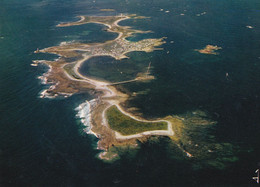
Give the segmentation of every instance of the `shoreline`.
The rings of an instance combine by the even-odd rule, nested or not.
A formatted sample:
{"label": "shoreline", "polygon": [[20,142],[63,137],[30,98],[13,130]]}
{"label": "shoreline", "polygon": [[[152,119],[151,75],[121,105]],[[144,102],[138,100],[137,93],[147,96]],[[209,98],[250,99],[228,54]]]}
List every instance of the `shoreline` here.
{"label": "shoreline", "polygon": [[[150,120],[146,120],[128,112],[120,106],[121,103],[125,103],[130,96],[117,90],[112,84],[124,84],[129,82],[149,80],[153,79],[153,76],[144,76],[131,80],[113,83],[96,79],[90,78],[85,75],[80,74],[79,69],[84,62],[95,56],[110,56],[118,60],[128,57],[124,55],[133,51],[138,51],[151,52],[155,50],[157,46],[160,46],[165,43],[164,38],[156,39],[145,39],[138,42],[131,42],[126,40],[125,38],[131,36],[135,33],[145,33],[151,31],[144,31],[134,30],[127,26],[122,26],[118,25],[119,22],[124,20],[137,18],[134,16],[124,16],[96,17],[91,17],[79,16],[81,19],[75,22],[58,24],[57,27],[63,27],[86,24],[89,23],[96,23],[104,25],[108,27],[107,31],[110,32],[118,33],[118,35],[114,40],[110,40],[103,43],[92,44],[72,43],[68,43],[61,45],[38,50],[34,53],[42,52],[43,53],[52,53],[57,55],[61,58],[55,61],[39,61],[34,64],[43,63],[50,67],[48,72],[44,73],[42,77],[46,83],[51,83],[50,87],[42,92],[42,97],[54,98],[58,96],[62,96],[67,97],[72,95],[77,92],[92,91],[96,98],[97,102],[96,106],[91,109],[90,101],[86,101],[76,108],[78,112],[77,116],[86,127],[86,132],[94,135],[99,138],[98,145],[98,149],[106,151],[111,146],[117,145],[132,144],[138,139],[145,139],[150,136],[154,135],[163,136],[174,136],[172,125],[174,125],[168,120],[164,119]],[[141,133],[124,136],[110,128],[106,118],[106,112],[110,107],[115,105],[122,114],[140,122],[150,122],[154,123],[159,122],[167,122],[168,130],[158,130],[146,131]],[[79,57],[79,60],[72,62],[66,62],[66,58],[70,57]],[[79,108],[84,105],[88,105],[88,109],[85,108],[86,112]],[[76,51],[86,51],[86,54],[77,53]],[[105,49],[108,46],[110,50]],[[64,70],[66,66],[68,69]]]}
{"label": "shoreline", "polygon": [[[81,19],[73,23],[75,24],[77,24],[75,23],[81,24],[81,22],[85,21],[85,17],[83,16],[76,16]],[[56,26],[59,27],[71,26],[68,24],[70,23],[60,23]]]}

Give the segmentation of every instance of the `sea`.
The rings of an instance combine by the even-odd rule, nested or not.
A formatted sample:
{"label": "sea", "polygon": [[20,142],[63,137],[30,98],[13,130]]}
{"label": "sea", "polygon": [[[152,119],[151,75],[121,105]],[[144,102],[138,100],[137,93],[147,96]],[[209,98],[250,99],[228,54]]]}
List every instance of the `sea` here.
{"label": "sea", "polygon": [[[257,175],[256,170],[260,168],[260,36],[260,0],[254,0],[78,0],[0,0],[0,186],[157,186],[253,186],[258,184],[251,178]],[[128,20],[123,21],[119,24],[130,26],[136,29],[154,31],[147,34],[137,34],[129,38],[130,41],[136,41],[146,38],[156,38],[167,37],[163,49],[149,53],[135,51],[127,55],[131,58],[121,60],[127,66],[122,66],[126,72],[130,67],[142,68],[151,62],[151,73],[157,79],[144,83],[133,83],[126,85],[124,89],[141,94],[129,101],[129,106],[137,108],[146,118],[158,118],[172,115],[185,117],[198,110],[205,112],[208,119],[215,121],[216,125],[205,133],[209,133],[203,143],[207,144],[207,137],[214,137],[215,142],[228,144],[234,146],[234,159],[222,161],[220,153],[209,161],[201,158],[188,158],[182,155],[167,137],[153,138],[145,142],[139,142],[138,148],[121,151],[120,158],[112,162],[105,162],[96,157],[101,151],[96,149],[98,139],[94,136],[86,133],[75,109],[84,101],[93,99],[93,96],[86,93],[77,94],[68,98],[46,99],[40,98],[40,93],[49,86],[44,84],[37,78],[49,70],[43,65],[34,68],[30,65],[33,60],[55,60],[58,56],[47,54],[34,54],[34,50],[58,45],[62,42],[78,41],[83,42],[104,42],[116,37],[116,33],[107,33],[103,25],[93,24],[63,28],[54,27],[59,23],[79,20],[76,16],[82,15],[105,16],[122,14],[134,14],[149,17],[148,19]],[[108,57],[89,59],[94,66],[86,67],[85,71],[93,76],[103,75],[102,64],[106,67],[106,62],[112,64],[111,71],[117,72],[113,67],[121,62]],[[201,49],[210,44],[221,47],[217,55],[200,54],[194,49]],[[117,82],[117,76],[106,75],[100,78]],[[135,71],[131,70],[125,79],[135,76]],[[221,167],[216,167],[212,162],[221,160]],[[114,9],[114,11],[101,11],[101,9]]]}

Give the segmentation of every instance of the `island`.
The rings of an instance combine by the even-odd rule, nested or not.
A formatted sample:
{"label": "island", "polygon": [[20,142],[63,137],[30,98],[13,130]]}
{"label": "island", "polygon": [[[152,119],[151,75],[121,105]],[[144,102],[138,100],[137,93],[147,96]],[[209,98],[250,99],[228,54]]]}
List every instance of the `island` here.
{"label": "island", "polygon": [[[129,58],[126,54],[134,51],[151,52],[158,50],[162,50],[162,48],[157,48],[165,43],[165,37],[159,38],[145,39],[135,42],[127,40],[127,38],[137,33],[148,33],[152,31],[135,30],[128,26],[122,26],[118,24],[121,21],[129,19],[146,19],[146,17],[131,15],[122,15],[116,16],[79,16],[79,21],[58,24],[57,27],[67,27],[91,23],[100,24],[107,26],[106,31],[119,34],[116,38],[102,43],[96,43],[64,42],[59,45],[43,49],[37,49],[34,53],[46,53],[55,54],[60,57],[54,61],[37,60],[31,65],[36,66],[40,63],[50,66],[48,71],[39,77],[44,84],[50,85],[49,88],[41,92],[40,97],[45,98],[68,97],[76,93],[82,93],[86,92],[94,96],[94,99],[85,101],[76,108],[78,112],[77,116],[86,127],[86,132],[94,135],[99,139],[97,148],[104,151],[99,154],[99,158],[106,160],[112,160],[118,155],[110,151],[114,146],[136,145],[136,141],[145,141],[151,136],[167,136],[176,143],[186,156],[193,157],[182,145],[181,140],[183,135],[184,119],[177,116],[168,116],[158,119],[146,119],[139,113],[127,106],[126,102],[131,97],[138,93],[126,93],[121,91],[116,87],[119,85],[140,81],[144,82],[151,81],[156,78],[149,71],[151,63],[144,72],[138,72],[136,77],[130,80],[111,82],[105,80],[101,80],[97,77],[89,77],[80,73],[79,69],[83,63],[94,57],[109,56],[118,60]],[[208,125],[213,123],[207,121]]]}
{"label": "island", "polygon": [[220,54],[215,51],[219,50],[223,48],[216,46],[218,45],[212,46],[214,45],[207,45],[205,48],[201,49],[195,49],[195,51],[198,51],[199,53],[206,54],[217,55]]}

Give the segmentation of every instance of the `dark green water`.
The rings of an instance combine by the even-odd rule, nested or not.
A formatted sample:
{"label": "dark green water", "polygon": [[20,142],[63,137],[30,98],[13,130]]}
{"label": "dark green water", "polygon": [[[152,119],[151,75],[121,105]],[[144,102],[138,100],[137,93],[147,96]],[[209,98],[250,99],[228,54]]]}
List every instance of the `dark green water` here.
{"label": "dark green water", "polygon": [[117,60],[113,58],[108,56],[104,57],[94,57],[90,59],[83,63],[81,67],[80,66],[79,71],[82,75],[86,75],[88,77],[92,77],[101,79],[112,82],[117,82],[135,79],[137,77],[138,73],[145,73],[149,64],[149,60],[150,58],[145,59],[143,53],[135,52],[127,55],[131,57],[128,59]]}
{"label": "dark green water", "polygon": [[[0,186],[210,186],[214,185],[229,186],[249,186],[255,183],[251,178],[259,165],[260,159],[259,144],[260,122],[259,118],[260,68],[260,37],[259,32],[260,22],[260,5],[258,0],[223,1],[211,0],[171,0],[167,1],[135,0],[124,1],[118,0],[85,1],[75,0],[48,0],[44,1],[20,0],[1,0],[0,5],[0,158]],[[137,92],[146,90],[146,94],[142,95],[130,101],[130,105],[139,107],[145,116],[159,117],[176,114],[184,115],[188,112],[199,109],[207,112],[210,118],[218,122],[212,133],[219,142],[228,142],[239,147],[238,161],[228,164],[226,168],[221,170],[206,166],[196,171],[193,166],[195,161],[184,159],[177,147],[169,150],[170,142],[167,138],[160,138],[157,142],[152,141],[142,144],[135,154],[131,154],[131,150],[122,153],[121,159],[113,163],[104,163],[95,157],[99,151],[95,149],[97,138],[83,133],[79,122],[75,118],[75,108],[86,99],[91,97],[87,95],[77,95],[67,99],[48,100],[38,98],[40,91],[45,88],[36,77],[47,71],[46,67],[35,68],[30,66],[32,59],[54,59],[51,55],[33,54],[34,49],[57,45],[64,41],[77,40],[89,42],[102,42],[116,36],[111,33],[105,33],[102,26],[94,24],[65,29],[55,28],[56,24],[62,21],[73,21],[77,15],[111,15],[123,12],[152,17],[148,20],[124,21],[121,25],[129,25],[142,30],[151,30],[155,32],[144,37],[160,37],[167,36],[167,43],[163,46],[165,50],[147,54],[138,53],[133,60],[149,58],[153,67],[152,72],[157,79],[149,83],[134,83],[127,85],[126,89]],[[201,55],[193,50],[202,48],[207,44],[217,45],[223,48],[218,56]],[[113,8],[117,12],[99,12],[100,8]],[[140,34],[135,38],[129,38],[133,40],[143,39]],[[202,16],[195,15],[203,12],[208,12]],[[247,25],[253,25],[253,29],[246,28]],[[229,79],[224,75],[229,72]]]}

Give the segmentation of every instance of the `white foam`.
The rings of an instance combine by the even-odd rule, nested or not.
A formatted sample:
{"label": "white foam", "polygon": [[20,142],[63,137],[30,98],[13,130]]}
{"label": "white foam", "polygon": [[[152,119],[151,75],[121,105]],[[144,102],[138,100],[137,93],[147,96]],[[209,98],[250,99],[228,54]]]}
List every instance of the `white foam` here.
{"label": "white foam", "polygon": [[72,96],[74,94],[70,93],[58,92],[59,93],[54,95],[57,96],[59,96],[57,95],[62,96],[66,98]]}
{"label": "white foam", "polygon": [[49,90],[44,90],[41,92],[39,97],[42,98],[47,98],[52,99],[56,97],[51,95],[47,92]]}
{"label": "white foam", "polygon": [[253,29],[254,27],[249,25],[245,27],[248,27],[246,28]]}
{"label": "white foam", "polygon": [[61,46],[65,46],[72,43],[75,43],[75,40],[71,40],[73,41],[64,41],[59,44]]}
{"label": "white foam", "polygon": [[96,100],[94,99],[90,101],[86,101],[78,106],[75,110],[79,112],[77,114],[76,117],[80,119],[81,119],[82,124],[87,128],[84,131],[88,134],[92,134],[96,136],[97,137],[99,136],[90,129],[92,129],[91,116],[91,111],[92,105],[93,107],[96,103]]}
{"label": "white foam", "polygon": [[[39,77],[37,78],[41,80],[41,84],[45,84],[43,85],[50,84],[54,84],[54,83],[50,81],[49,82],[47,78],[50,73],[52,69],[53,68],[49,65],[46,65],[49,67],[48,71],[41,76],[37,76]],[[36,64],[41,63],[43,62],[40,61],[35,62]]]}
{"label": "white foam", "polygon": [[61,46],[67,45],[69,43],[65,42],[61,42],[60,45]]}

